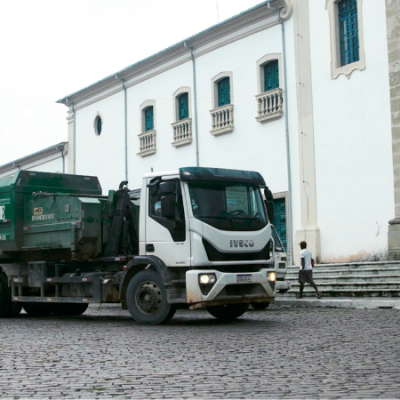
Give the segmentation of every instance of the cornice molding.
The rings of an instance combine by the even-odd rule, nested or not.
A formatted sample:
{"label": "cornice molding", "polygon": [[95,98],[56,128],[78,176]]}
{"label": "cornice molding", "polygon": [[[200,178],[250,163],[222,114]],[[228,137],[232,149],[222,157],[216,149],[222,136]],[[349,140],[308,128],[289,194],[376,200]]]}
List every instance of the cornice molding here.
{"label": "cornice molding", "polygon": [[278,14],[276,8],[280,9],[280,16],[282,20],[287,20],[292,14],[293,9],[291,0],[276,0],[271,8],[265,3],[218,25],[212,27],[204,31],[162,51],[94,84],[58,101],[69,107],[71,112],[72,103],[76,111],[124,90],[119,79],[123,79],[127,88],[134,86],[157,75],[183,64],[191,61],[190,52],[184,44],[189,44],[195,58],[199,57],[238,40],[270,28],[279,24]]}
{"label": "cornice molding", "polygon": [[5,172],[11,171],[16,168],[19,168],[38,161],[43,161],[44,158],[48,158],[52,156],[57,156],[46,161],[51,161],[59,157],[62,152],[66,156],[68,152],[68,142],[62,142],[55,145],[34,153],[0,166],[0,174],[7,173]]}

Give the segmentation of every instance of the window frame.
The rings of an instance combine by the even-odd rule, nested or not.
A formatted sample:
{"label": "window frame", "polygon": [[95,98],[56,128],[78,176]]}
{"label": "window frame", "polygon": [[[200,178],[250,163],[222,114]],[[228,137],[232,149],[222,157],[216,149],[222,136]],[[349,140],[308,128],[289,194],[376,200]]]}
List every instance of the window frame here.
{"label": "window frame", "polygon": [[264,70],[265,65],[276,60],[278,63],[279,85],[279,89],[284,89],[283,86],[284,80],[282,66],[282,57],[280,53],[272,53],[265,55],[256,62],[257,70],[258,86],[257,91],[259,95],[267,92],[264,89],[265,85]]}
{"label": "window frame", "polygon": [[[104,119],[102,115],[98,112],[97,113],[94,119],[93,124],[94,132],[96,136],[100,137],[104,130]],[[101,125],[100,131],[99,133],[98,126],[98,122],[100,119]]]}
{"label": "window frame", "polygon": [[339,14],[339,9],[338,5],[341,0],[326,0],[326,9],[328,12],[329,18],[330,34],[331,56],[331,79],[336,79],[342,74],[350,79],[352,72],[356,70],[363,71],[366,67],[364,44],[363,10],[363,0],[356,0],[357,4],[358,35],[359,49],[359,60],[342,66],[341,63],[340,35]]}
{"label": "window frame", "polygon": [[191,119],[192,117],[191,103],[192,103],[191,89],[187,86],[183,86],[176,90],[173,94],[173,122],[175,123],[180,122],[185,120],[183,119],[179,119],[179,100],[180,96],[186,93],[187,93],[188,97],[188,117],[185,119]]}
{"label": "window frame", "polygon": [[[140,132],[143,133],[147,133],[152,131],[156,131],[156,104],[155,100],[146,100],[140,107],[140,118],[141,128]],[[153,109],[153,129],[147,130],[146,129],[146,112],[151,106]]]}
{"label": "window frame", "polygon": [[[211,82],[212,88],[211,87],[212,93],[212,109],[216,109],[221,107],[225,107],[229,105],[233,105],[234,104],[233,100],[234,98],[233,87],[233,75],[232,71],[226,71],[218,74],[212,78]],[[218,86],[219,82],[226,78],[229,78],[230,96],[230,103],[225,105],[219,106]]]}
{"label": "window frame", "polygon": [[[140,105],[140,116],[139,120],[140,126],[140,133],[138,136],[140,142],[150,140],[151,143],[148,149],[143,150],[140,144],[139,148],[139,153],[136,154],[142,157],[145,157],[156,153],[157,145],[156,141],[157,137],[156,132],[156,100],[148,100]],[[153,107],[153,130],[146,130],[146,119],[145,112],[149,107]]]}

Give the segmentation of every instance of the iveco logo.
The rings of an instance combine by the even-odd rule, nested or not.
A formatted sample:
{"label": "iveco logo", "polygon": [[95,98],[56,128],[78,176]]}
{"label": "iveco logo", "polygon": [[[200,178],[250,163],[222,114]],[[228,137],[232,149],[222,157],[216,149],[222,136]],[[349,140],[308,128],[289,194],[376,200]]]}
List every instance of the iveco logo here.
{"label": "iveco logo", "polygon": [[230,240],[230,247],[254,247],[254,241],[252,240]]}

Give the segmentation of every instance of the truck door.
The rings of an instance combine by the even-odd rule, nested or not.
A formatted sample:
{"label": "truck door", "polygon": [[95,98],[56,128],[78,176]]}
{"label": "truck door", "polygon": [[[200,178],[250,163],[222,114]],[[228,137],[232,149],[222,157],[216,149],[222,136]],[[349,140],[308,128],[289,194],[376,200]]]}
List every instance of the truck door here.
{"label": "truck door", "polygon": [[186,211],[183,205],[181,183],[178,178],[164,180],[161,178],[153,178],[149,183],[147,187],[148,193],[148,198],[146,222],[146,255],[154,255],[160,258],[167,266],[184,267],[190,266],[190,236],[187,229],[187,222]]}

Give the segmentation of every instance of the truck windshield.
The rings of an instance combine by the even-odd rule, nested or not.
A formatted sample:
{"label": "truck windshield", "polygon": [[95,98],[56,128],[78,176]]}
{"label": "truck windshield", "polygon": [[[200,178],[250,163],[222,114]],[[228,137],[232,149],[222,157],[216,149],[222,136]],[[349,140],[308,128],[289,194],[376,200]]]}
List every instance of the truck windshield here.
{"label": "truck windshield", "polygon": [[267,225],[267,219],[265,213],[261,195],[257,186],[249,184],[236,184],[232,182],[190,182],[189,187],[190,199],[194,217],[218,229],[234,231],[252,231],[259,230]]}

